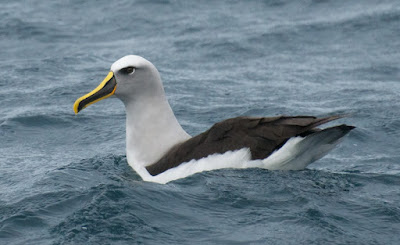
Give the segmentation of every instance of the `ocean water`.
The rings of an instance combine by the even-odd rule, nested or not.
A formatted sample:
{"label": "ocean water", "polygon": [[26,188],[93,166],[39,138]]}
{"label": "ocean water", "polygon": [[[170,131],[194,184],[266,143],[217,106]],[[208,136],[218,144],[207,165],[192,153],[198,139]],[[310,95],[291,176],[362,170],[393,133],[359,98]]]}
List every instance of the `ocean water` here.
{"label": "ocean water", "polygon": [[[0,16],[0,244],[400,244],[400,2],[395,0],[379,1],[310,0],[294,1],[283,0],[257,1],[178,1],[170,0],[130,1],[84,1],[72,0],[43,1],[1,0]],[[322,116],[348,112],[351,116],[338,122],[357,126],[335,150],[303,171],[221,170],[201,173],[163,185],[145,182],[128,166],[125,155],[125,116],[123,104],[116,99],[108,99],[91,106],[75,117],[72,108],[74,100],[98,85],[108,72],[112,62],[128,54],[139,54],[151,61],[160,71],[168,98],[177,117],[186,131],[195,136],[220,120],[237,116],[313,115]]]}

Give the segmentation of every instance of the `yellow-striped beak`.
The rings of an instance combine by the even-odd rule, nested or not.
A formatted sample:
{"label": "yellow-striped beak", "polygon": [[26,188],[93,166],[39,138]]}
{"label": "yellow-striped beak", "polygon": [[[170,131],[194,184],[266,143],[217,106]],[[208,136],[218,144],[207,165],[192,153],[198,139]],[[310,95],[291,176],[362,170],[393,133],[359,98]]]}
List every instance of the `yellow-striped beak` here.
{"label": "yellow-striped beak", "polygon": [[80,111],[88,106],[101,100],[109,97],[115,93],[116,87],[116,81],[113,72],[110,71],[107,76],[100,84],[100,85],[91,92],[83,96],[76,100],[73,107],[75,114],[76,114]]}

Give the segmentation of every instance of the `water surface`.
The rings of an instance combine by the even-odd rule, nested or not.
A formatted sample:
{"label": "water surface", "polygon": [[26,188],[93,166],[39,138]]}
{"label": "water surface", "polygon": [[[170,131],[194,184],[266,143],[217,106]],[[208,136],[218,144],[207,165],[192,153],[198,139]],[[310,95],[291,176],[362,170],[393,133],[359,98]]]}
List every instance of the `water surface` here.
{"label": "water surface", "polygon": [[[397,244],[400,239],[400,163],[399,142],[400,116],[400,4],[395,0],[381,1],[202,1],[194,3],[173,0],[131,1],[16,1],[3,1],[0,15],[0,244],[331,244]],[[358,126],[335,150],[303,171],[224,170],[202,173],[163,185],[145,182],[128,166],[125,156],[125,113],[122,103],[115,99],[101,101],[75,116],[72,110],[74,100],[97,86],[106,75],[112,63],[126,54],[141,55],[155,64],[160,71],[168,98],[182,126],[192,135],[202,132],[218,121],[235,116],[315,115],[320,116],[349,112],[352,116],[339,122]]]}

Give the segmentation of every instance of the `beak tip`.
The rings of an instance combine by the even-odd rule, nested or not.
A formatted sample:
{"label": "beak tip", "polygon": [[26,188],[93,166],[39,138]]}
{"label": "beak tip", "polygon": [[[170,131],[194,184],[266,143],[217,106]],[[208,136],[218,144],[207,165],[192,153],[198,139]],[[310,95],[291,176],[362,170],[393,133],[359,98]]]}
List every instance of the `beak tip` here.
{"label": "beak tip", "polygon": [[75,102],[73,106],[73,110],[76,116],[78,114],[80,110],[79,110],[78,106],[79,108],[79,103]]}

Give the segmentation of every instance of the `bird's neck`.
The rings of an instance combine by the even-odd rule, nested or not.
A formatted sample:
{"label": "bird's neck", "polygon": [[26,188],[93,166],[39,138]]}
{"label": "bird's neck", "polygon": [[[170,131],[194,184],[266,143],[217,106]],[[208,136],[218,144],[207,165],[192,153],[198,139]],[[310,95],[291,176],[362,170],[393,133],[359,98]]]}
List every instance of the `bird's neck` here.
{"label": "bird's neck", "polygon": [[157,161],[173,146],[190,138],[191,136],[184,131],[178,122],[165,96],[160,96],[156,98],[142,98],[129,102],[125,102],[126,114],[126,136],[127,158],[129,164],[136,170],[136,169],[145,167]]}

